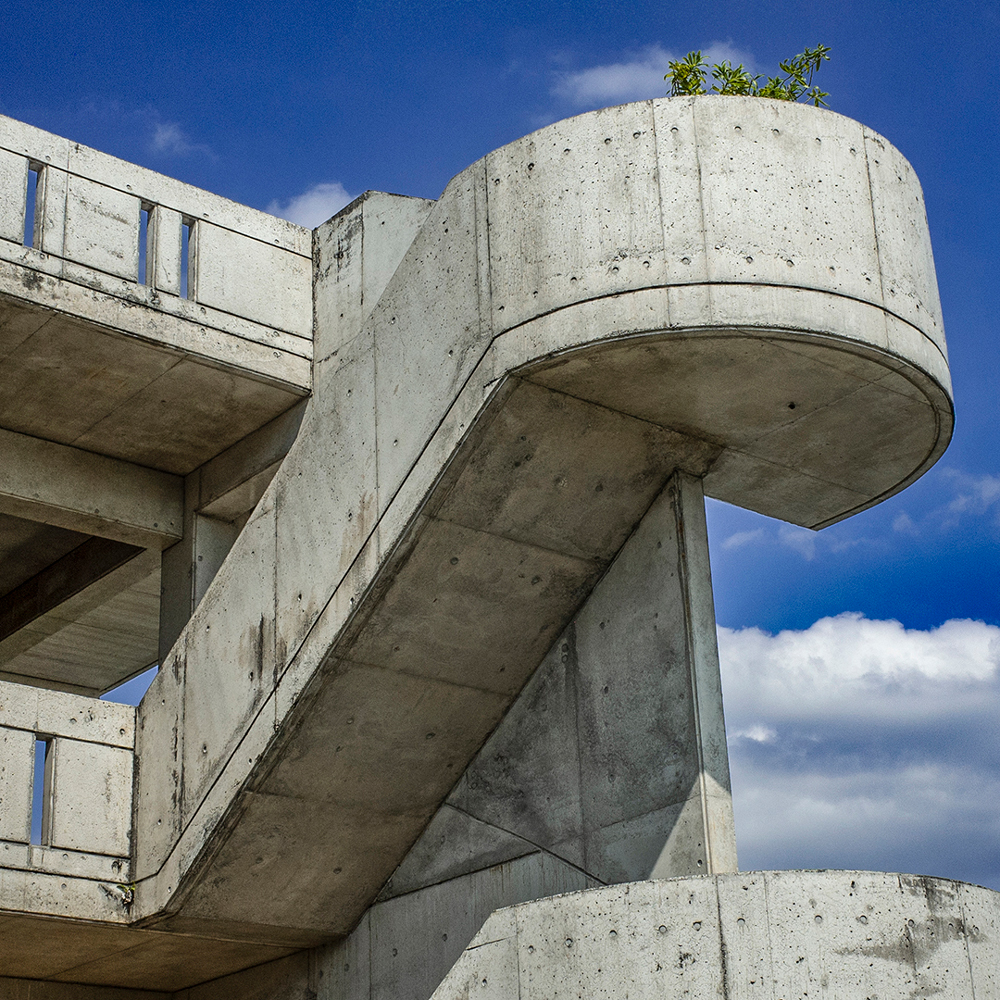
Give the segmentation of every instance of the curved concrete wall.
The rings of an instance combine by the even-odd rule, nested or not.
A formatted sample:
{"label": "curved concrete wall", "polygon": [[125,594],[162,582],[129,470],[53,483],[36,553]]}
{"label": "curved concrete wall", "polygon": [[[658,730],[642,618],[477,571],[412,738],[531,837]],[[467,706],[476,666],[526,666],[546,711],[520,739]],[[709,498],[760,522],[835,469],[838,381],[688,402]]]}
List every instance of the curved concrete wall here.
{"label": "curved concrete wall", "polygon": [[510,144],[485,158],[489,232],[491,318],[502,356],[512,367],[561,354],[536,380],[558,390],[726,446],[726,453],[705,481],[710,495],[809,527],[824,526],[895,492],[939,458],[951,434],[950,380],[932,255],[919,183],[907,161],[880,136],[839,114],[758,98],[656,100],[582,115]]}
{"label": "curved concrete wall", "polygon": [[877,997],[881,1000],[933,996],[957,1000],[990,999],[998,993],[1000,892],[942,879],[868,872],[788,871],[734,874],[634,883],[543,899],[494,912],[434,995],[434,1000],[541,1000],[557,996],[641,999],[680,996],[706,998]]}
{"label": "curved concrete wall", "polygon": [[822,525],[876,502],[925,470],[947,445],[952,412],[927,229],[917,182],[899,154],[862,126],[826,111],[758,99],[703,98],[629,104],[558,123],[492,154],[458,176],[434,205],[373,194],[316,231],[314,391],[295,444],[148,693],[139,713],[135,913],[143,920],[168,916],[175,929],[223,924],[300,945],[350,931],[675,469],[703,477],[708,493],[800,524]]}

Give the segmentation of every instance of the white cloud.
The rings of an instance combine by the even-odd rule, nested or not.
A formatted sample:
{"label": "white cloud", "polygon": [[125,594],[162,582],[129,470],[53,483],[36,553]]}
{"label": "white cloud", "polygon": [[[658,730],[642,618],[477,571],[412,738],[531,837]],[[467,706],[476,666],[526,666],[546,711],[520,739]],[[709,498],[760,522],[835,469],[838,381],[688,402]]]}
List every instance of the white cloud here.
{"label": "white cloud", "polygon": [[948,504],[947,510],[953,514],[970,513],[983,515],[996,506],[1000,500],[1000,476],[988,475],[970,475],[961,473],[950,469],[947,474],[955,484],[957,489],[956,497]]}
{"label": "white cloud", "polygon": [[[551,89],[552,95],[576,108],[589,108],[665,96],[669,85],[663,78],[669,69],[669,61],[682,58],[687,53],[675,53],[653,44],[619,62],[604,64],[573,72],[558,72]],[[741,63],[752,71],[754,64],[752,55],[734,48],[730,43],[714,42],[702,51],[703,57],[711,65],[728,60],[734,65]],[[709,73],[709,88],[712,80]]]}
{"label": "white cloud", "polygon": [[721,544],[722,549],[727,550],[733,550],[758,541],[764,538],[765,533],[763,528],[755,529],[737,532],[727,537]]}
{"label": "white cloud", "polygon": [[185,156],[197,153],[215,157],[210,147],[204,144],[193,143],[178,123],[160,122],[154,125],[153,134],[150,141],[150,151],[156,154],[168,156]]}
{"label": "white cloud", "polygon": [[265,211],[310,229],[315,228],[333,216],[354,199],[339,182],[317,183],[301,194],[284,203],[273,199]]}
{"label": "white cloud", "polygon": [[923,708],[937,714],[972,686],[995,681],[1000,660],[1000,628],[979,621],[953,620],[927,631],[905,629],[899,622],[870,620],[857,613],[848,613],[820,619],[805,631],[783,631],[774,636],[756,628],[735,630],[719,627],[720,658],[723,663],[728,713],[735,719],[749,714],[755,724],[760,718],[777,719],[829,718],[835,713],[894,715]]}
{"label": "white cloud", "polygon": [[783,525],[779,533],[779,539],[781,543],[797,552],[810,562],[816,555],[816,533],[808,529],[790,525]]}
{"label": "white cloud", "polygon": [[766,743],[773,742],[777,736],[777,731],[768,726],[758,724],[731,733],[728,739],[733,740],[743,738],[752,740],[759,743]]}
{"label": "white cloud", "polygon": [[851,613],[820,619],[806,630],[770,634],[756,628],[718,629],[741,867],[846,867],[943,875],[1000,886],[1000,859],[995,846],[1000,833],[1000,749],[994,736],[1000,721],[1000,628],[980,621],[952,620],[929,630],[906,629],[897,621],[876,621]]}

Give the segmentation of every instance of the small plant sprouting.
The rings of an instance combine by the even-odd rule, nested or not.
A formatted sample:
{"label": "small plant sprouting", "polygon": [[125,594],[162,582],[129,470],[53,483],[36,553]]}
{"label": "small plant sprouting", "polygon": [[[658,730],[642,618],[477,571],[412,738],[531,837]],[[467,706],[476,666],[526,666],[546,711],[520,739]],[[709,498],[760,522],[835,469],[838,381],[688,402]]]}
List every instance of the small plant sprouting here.
{"label": "small plant sprouting", "polygon": [[[813,48],[807,48],[800,54],[778,64],[783,76],[768,77],[764,83],[761,75],[751,74],[740,64],[734,68],[728,60],[711,67],[712,76],[715,81],[710,92],[725,95],[740,95],[764,97],[795,102],[802,98],[818,107],[827,106],[824,99],[830,95],[813,85],[813,77],[823,61],[829,59],[830,48],[821,44]],[[669,71],[664,78],[670,82],[670,96],[678,96],[704,94],[708,67],[700,51],[692,51],[682,60],[669,62]]]}

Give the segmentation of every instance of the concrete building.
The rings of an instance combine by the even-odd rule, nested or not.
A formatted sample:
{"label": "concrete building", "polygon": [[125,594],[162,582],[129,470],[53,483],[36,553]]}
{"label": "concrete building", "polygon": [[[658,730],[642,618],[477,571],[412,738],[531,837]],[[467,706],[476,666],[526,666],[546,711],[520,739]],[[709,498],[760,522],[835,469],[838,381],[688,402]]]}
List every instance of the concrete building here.
{"label": "concrete building", "polygon": [[[935,277],[920,187],[907,161],[879,135],[832,112],[761,99],[708,97],[634,103],[558,123],[496,151],[456,176],[437,202],[369,192],[312,232],[5,118],[0,123],[0,997],[26,998],[324,998],[328,1000],[693,996],[998,996],[998,894],[944,880],[869,873],[738,873],[703,502],[706,494],[812,529],[834,523],[905,488],[943,453],[954,414]],[[156,662],[161,670],[137,710],[96,696]],[[32,837],[32,782],[45,788]]]}

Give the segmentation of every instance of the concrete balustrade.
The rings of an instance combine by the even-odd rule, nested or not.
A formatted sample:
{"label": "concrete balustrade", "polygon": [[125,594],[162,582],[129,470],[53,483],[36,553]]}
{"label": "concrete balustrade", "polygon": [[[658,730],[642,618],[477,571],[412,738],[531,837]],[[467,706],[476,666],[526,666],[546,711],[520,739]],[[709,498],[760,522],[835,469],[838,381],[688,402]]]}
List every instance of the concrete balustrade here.
{"label": "concrete balustrade", "polygon": [[[0,855],[3,871],[0,880],[0,909],[29,909],[38,914],[80,915],[80,897],[88,897],[87,913],[92,913],[95,899],[104,898],[102,918],[123,919],[126,915],[113,886],[128,881],[131,844],[132,786],[135,710],[130,706],[0,681]],[[43,778],[36,766],[36,742],[46,741],[43,794],[39,797],[34,784]],[[41,838],[32,838],[33,809],[41,801]],[[110,893],[94,893],[94,881],[107,885]]]}
{"label": "concrete balustrade", "polygon": [[529,902],[494,912],[433,996],[433,1000],[532,1000],[559,996],[616,998],[709,997],[733,1000],[819,996],[873,998],[991,998],[997,995],[997,927],[1000,920],[1000,893],[947,879],[858,871],[786,871],[747,873],[635,883]]}
{"label": "concrete balustrade", "polygon": [[[303,228],[7,118],[0,116],[0,292],[43,291],[38,303],[52,306],[53,297],[67,312],[226,363],[260,369],[260,373],[299,387],[308,387],[312,339],[311,274],[311,233]],[[133,306],[140,305],[202,329],[200,335],[139,314],[131,324],[113,302],[82,293],[85,288]],[[271,349],[263,353],[240,344]]]}

